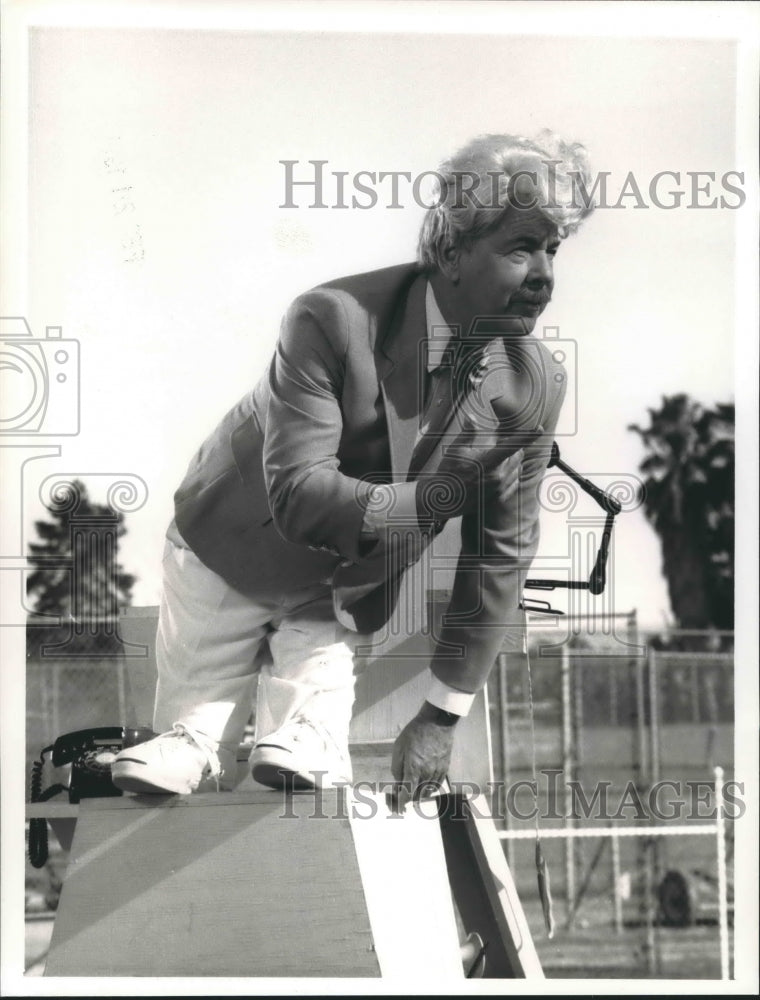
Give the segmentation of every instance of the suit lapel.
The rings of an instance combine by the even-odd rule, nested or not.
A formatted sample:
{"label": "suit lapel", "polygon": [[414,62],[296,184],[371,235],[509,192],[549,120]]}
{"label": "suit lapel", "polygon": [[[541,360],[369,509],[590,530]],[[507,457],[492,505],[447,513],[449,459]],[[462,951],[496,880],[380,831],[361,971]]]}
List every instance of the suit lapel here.
{"label": "suit lapel", "polygon": [[425,346],[427,334],[425,308],[426,279],[420,275],[412,285],[402,314],[396,317],[381,347],[385,360],[384,370],[381,374],[381,383],[384,400],[390,447],[392,470],[397,479],[406,477],[418,433],[425,381]]}
{"label": "suit lapel", "polygon": [[431,424],[426,433],[418,442],[413,451],[409,467],[408,479],[415,478],[423,468],[433,450],[438,442],[445,433],[446,429],[452,422],[457,404],[455,399],[440,418]]}
{"label": "suit lapel", "polygon": [[525,415],[527,425],[536,423],[536,414],[531,412],[538,397],[529,397],[526,393],[535,393],[537,380],[536,360],[540,355],[531,348],[535,345],[522,339],[507,343],[504,339],[497,337],[488,343],[483,362],[479,366],[474,358],[463,370],[464,385],[455,384],[453,402],[442,421],[422,438],[414,451],[410,471],[410,478],[417,476],[428,464],[435,453],[437,463],[440,459],[442,446],[451,443],[461,430],[464,413],[470,412],[473,424],[484,428],[499,418],[494,406],[494,400],[505,400],[514,412]]}

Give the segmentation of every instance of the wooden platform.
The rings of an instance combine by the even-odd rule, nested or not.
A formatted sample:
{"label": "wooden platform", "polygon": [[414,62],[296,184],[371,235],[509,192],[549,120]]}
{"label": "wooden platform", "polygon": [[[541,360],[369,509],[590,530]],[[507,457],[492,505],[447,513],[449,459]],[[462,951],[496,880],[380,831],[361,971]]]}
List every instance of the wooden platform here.
{"label": "wooden platform", "polygon": [[373,815],[365,797],[360,817],[334,792],[288,796],[270,792],[86,800],[82,803],[46,967],[45,976],[197,976],[330,977],[429,976],[431,968],[451,979],[463,977],[439,824],[409,812],[405,817],[391,816],[379,798]]}

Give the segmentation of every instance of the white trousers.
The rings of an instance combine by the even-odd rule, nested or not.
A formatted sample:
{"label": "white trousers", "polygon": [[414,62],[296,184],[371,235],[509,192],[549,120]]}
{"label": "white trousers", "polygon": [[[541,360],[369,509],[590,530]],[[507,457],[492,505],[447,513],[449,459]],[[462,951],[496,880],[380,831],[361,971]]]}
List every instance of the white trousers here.
{"label": "white trousers", "polygon": [[334,617],[330,584],[295,590],[286,597],[255,601],[239,593],[206,566],[190,550],[167,540],[163,564],[163,590],[156,645],[158,679],[153,726],[158,734],[169,730],[176,721],[201,731],[230,750],[237,748],[252,710],[256,673],[258,678],[255,739],[261,740],[300,713],[324,726],[340,744],[346,742],[354,697],[353,649],[358,636],[343,627]]}

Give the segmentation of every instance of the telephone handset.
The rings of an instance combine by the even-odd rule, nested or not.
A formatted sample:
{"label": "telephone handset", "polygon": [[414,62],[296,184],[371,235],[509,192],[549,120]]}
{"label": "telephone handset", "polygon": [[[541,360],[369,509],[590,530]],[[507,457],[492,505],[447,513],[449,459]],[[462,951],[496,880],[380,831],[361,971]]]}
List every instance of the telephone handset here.
{"label": "telephone handset", "polygon": [[[71,763],[84,771],[96,775],[106,772],[110,774],[110,766],[115,755],[124,747],[124,730],[120,727],[100,727],[72,732],[59,737],[52,746],[52,765],[58,767]],[[118,794],[118,791],[108,794]]]}
{"label": "telephone handset", "polygon": [[[116,756],[124,747],[138,744],[152,738],[155,734],[148,727],[126,728],[119,727],[100,727],[76,731],[62,735],[52,744],[41,751],[39,759],[33,763],[31,781],[31,802],[43,802],[62,792],[68,792],[69,802],[76,804],[83,798],[122,796],[123,792],[112,783],[111,766]],[[48,857],[46,819],[35,818],[30,821],[29,842],[29,856],[33,867],[43,867]],[[70,763],[71,771],[68,785],[57,783],[42,791],[42,776],[46,754],[51,754],[53,767],[62,767]]]}

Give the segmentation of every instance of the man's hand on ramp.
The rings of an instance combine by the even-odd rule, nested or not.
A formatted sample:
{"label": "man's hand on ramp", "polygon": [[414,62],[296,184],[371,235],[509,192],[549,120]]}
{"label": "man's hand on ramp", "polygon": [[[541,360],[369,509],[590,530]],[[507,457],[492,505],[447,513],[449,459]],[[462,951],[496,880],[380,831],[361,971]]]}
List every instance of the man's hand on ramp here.
{"label": "man's hand on ramp", "polygon": [[413,796],[423,796],[440,790],[447,777],[453,744],[457,717],[434,707],[426,702],[415,717],[407,724],[395,741],[392,757],[392,774],[399,786],[396,796],[398,806],[401,812]]}

